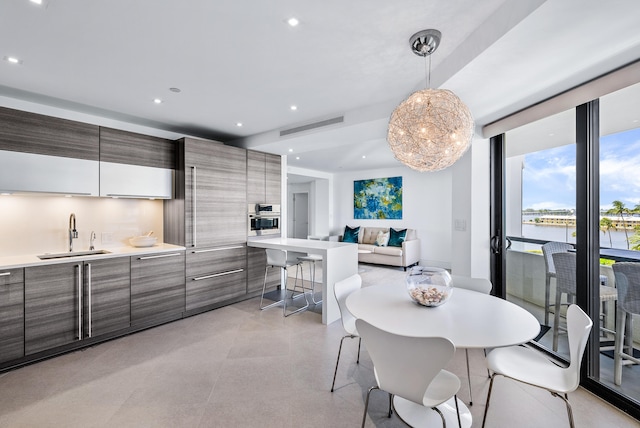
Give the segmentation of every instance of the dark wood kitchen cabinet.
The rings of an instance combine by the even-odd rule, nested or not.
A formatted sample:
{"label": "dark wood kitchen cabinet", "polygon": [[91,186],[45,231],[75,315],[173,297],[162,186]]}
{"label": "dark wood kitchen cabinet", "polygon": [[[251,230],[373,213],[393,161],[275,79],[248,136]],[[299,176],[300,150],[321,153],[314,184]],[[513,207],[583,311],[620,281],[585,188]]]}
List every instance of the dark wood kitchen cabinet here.
{"label": "dark wood kitchen cabinet", "polygon": [[24,271],[21,267],[20,269],[10,269],[0,270],[0,363],[24,356]]}
{"label": "dark wood kitchen cabinet", "polygon": [[172,244],[185,246],[189,248],[209,248],[246,242],[247,233],[246,176],[246,150],[212,141],[189,138],[178,139],[178,166],[176,172],[176,188],[174,200],[165,202],[164,218],[165,224],[165,241]]}
{"label": "dark wood kitchen cabinet", "polygon": [[63,119],[12,109],[0,107],[0,150],[20,152],[61,157],[99,161],[99,126]]}
{"label": "dark wood kitchen cabinet", "polygon": [[27,355],[68,344],[80,339],[79,328],[81,328],[79,308],[79,301],[81,294],[82,263],[64,263],[61,264],[31,267],[25,268],[25,354]]}
{"label": "dark wood kitchen cabinet", "polygon": [[98,126],[0,107],[0,191],[11,193],[15,192],[64,194],[90,196],[97,196],[99,191],[99,151]]}
{"label": "dark wood kitchen cabinet", "polygon": [[186,311],[190,313],[212,309],[224,302],[243,297],[246,293],[246,245],[238,245],[212,248],[208,249],[193,249],[187,251],[186,274]]}
{"label": "dark wood kitchen cabinet", "polygon": [[281,166],[281,156],[272,154],[265,153],[265,199],[266,203],[275,204],[281,204],[281,193],[282,195],[281,180],[282,175]]}
{"label": "dark wood kitchen cabinet", "polygon": [[27,355],[110,333],[129,327],[130,284],[129,257],[88,261],[29,267],[25,268],[25,354]]}
{"label": "dark wood kitchen cabinet", "polygon": [[146,166],[151,167],[170,169],[174,169],[176,164],[175,151],[176,143],[172,140],[110,128],[100,127],[100,162],[106,162]]}
{"label": "dark wood kitchen cabinet", "polygon": [[281,156],[249,150],[247,152],[247,204],[281,204]]}
{"label": "dark wood kitchen cabinet", "polygon": [[83,263],[84,277],[84,302],[86,309],[84,313],[84,337],[95,337],[125,329],[130,326],[130,257],[118,257],[88,262]]}
{"label": "dark wood kitchen cabinet", "polygon": [[173,320],[180,318],[185,310],[185,252],[180,250],[175,252],[136,256],[131,257],[131,327],[145,327]]}

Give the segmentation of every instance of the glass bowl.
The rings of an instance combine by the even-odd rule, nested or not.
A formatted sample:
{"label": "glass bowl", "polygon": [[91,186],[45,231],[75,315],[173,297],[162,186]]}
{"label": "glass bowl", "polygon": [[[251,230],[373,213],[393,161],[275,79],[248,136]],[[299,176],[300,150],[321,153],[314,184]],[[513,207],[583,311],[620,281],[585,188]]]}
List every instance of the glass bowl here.
{"label": "glass bowl", "polygon": [[453,286],[451,277],[448,271],[441,268],[432,267],[414,266],[406,277],[406,284],[409,295],[413,301],[420,305],[430,307],[438,306],[443,304],[451,297],[453,290]]}

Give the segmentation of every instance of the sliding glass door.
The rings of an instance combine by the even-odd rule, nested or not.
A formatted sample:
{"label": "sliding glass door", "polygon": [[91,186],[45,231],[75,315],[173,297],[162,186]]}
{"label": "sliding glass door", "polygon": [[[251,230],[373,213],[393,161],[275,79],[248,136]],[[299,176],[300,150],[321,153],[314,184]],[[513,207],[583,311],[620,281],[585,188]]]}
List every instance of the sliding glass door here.
{"label": "sliding glass door", "polygon": [[556,311],[556,281],[550,252],[574,250],[576,241],[576,163],[575,112],[571,110],[526,125],[506,133],[504,140],[504,198],[506,245],[505,251],[506,299],[523,307],[533,314],[540,322],[541,331],[536,340],[541,346],[568,357],[568,346],[564,318],[566,305],[576,294],[560,293],[560,304]]}
{"label": "sliding glass door", "polygon": [[[540,322],[541,330],[533,345],[561,360],[567,360],[569,356],[565,317],[566,306],[574,301],[587,311],[594,323],[583,366],[582,385],[638,418],[640,414],[640,315],[634,315],[628,304],[625,310],[627,322],[620,325],[624,290],[636,286],[640,297],[640,280],[617,277],[615,263],[629,262],[640,265],[640,112],[640,83],[579,106],[511,130],[492,138],[492,278],[498,295],[530,311]],[[616,358],[616,337],[619,342],[618,353],[622,357]],[[635,360],[624,355],[636,356]]]}
{"label": "sliding glass door", "polygon": [[[636,289],[640,298],[640,283],[636,284],[628,278],[616,278],[614,271],[616,262],[640,262],[640,83],[601,97],[600,102],[600,161],[599,166],[601,230],[600,248],[600,260],[603,277],[609,287],[617,291],[622,279],[629,288],[630,295]],[[607,303],[601,315],[607,331],[599,336],[599,371],[593,374],[603,385],[635,401],[640,403],[640,365],[622,357],[616,371],[615,346],[616,333],[626,333],[622,352],[640,358],[640,315],[626,314],[626,327],[615,322],[622,305],[633,310],[633,305],[629,305],[630,296],[616,296]]]}

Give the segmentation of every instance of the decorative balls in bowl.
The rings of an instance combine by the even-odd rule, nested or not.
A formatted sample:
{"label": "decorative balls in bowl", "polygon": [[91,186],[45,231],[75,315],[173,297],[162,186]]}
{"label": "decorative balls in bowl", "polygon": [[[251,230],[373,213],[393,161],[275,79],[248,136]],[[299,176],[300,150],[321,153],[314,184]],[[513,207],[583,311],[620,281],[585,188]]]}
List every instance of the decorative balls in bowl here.
{"label": "decorative balls in bowl", "polygon": [[410,296],[414,301],[420,305],[429,307],[438,306],[444,303],[451,297],[453,290],[452,280],[448,271],[441,268],[431,267],[415,266],[410,271],[406,278],[406,285]]}

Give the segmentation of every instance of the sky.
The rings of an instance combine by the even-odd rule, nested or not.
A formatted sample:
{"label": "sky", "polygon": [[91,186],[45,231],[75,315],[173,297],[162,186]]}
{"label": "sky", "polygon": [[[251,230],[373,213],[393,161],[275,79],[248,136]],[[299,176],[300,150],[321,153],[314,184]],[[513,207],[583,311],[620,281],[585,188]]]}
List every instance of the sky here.
{"label": "sky", "polygon": [[[523,172],[522,205],[523,209],[575,209],[575,145],[568,145],[525,155],[525,166]],[[624,132],[600,137],[600,209],[609,209],[613,200],[621,200],[627,208],[633,209],[640,201],[640,127]]]}

